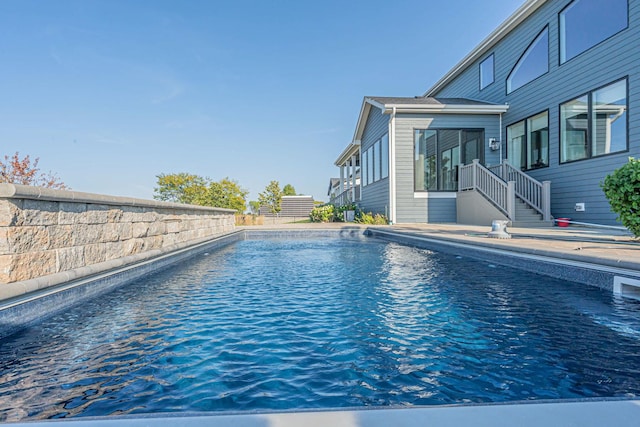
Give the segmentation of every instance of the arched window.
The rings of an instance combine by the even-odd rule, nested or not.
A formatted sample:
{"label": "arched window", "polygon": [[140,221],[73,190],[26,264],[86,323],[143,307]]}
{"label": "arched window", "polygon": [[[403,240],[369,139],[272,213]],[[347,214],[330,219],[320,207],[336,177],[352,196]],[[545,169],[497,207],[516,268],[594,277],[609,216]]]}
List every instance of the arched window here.
{"label": "arched window", "polygon": [[544,29],[529,46],[514,67],[508,77],[507,82],[507,94],[521,87],[540,76],[548,72],[549,68],[549,58],[548,27],[545,27]]}

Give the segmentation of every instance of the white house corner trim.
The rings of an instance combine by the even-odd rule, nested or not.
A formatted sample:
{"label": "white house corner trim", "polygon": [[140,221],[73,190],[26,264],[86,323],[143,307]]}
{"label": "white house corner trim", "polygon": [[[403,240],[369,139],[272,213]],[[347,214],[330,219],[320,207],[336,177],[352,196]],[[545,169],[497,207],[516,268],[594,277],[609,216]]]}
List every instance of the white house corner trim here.
{"label": "white house corner trim", "polygon": [[389,123],[389,199],[390,205],[389,216],[390,214],[389,220],[392,224],[396,224],[396,158],[395,154],[396,140],[395,129],[396,109],[394,106]]}

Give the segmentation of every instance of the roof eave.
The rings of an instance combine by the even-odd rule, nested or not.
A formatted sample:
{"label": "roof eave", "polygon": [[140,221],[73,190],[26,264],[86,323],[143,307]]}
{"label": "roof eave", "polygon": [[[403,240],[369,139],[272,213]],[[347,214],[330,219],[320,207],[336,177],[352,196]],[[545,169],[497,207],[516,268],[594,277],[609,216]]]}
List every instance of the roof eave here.
{"label": "roof eave", "polygon": [[396,113],[424,113],[457,114],[497,114],[504,113],[509,109],[509,104],[468,105],[452,104],[411,105],[393,104],[386,104],[383,109],[383,113],[388,114],[392,113],[395,108]]}
{"label": "roof eave", "polygon": [[531,15],[548,0],[528,0],[519,8],[496,29],[488,36],[473,50],[466,56],[428,90],[424,93],[424,97],[433,96],[462,72],[467,69],[470,65],[486,53],[501,40],[522,22]]}
{"label": "roof eave", "polygon": [[360,146],[360,141],[355,141],[351,143],[350,142],[333,164],[339,167],[343,165],[355,154],[359,152]]}

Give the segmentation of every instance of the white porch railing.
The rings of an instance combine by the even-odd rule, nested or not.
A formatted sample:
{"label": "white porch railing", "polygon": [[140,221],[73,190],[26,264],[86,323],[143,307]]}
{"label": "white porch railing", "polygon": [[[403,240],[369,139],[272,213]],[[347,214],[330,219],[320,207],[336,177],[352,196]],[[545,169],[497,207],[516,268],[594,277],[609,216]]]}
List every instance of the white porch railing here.
{"label": "white porch railing", "polygon": [[516,196],[522,200],[533,209],[542,215],[544,221],[551,221],[550,206],[550,181],[544,181],[541,183],[510,164],[505,162],[505,163],[491,167],[488,169],[506,182],[510,181],[514,182]]}
{"label": "white porch railing", "polygon": [[515,182],[506,182],[491,171],[480,164],[476,158],[472,164],[461,166],[459,170],[459,191],[475,190],[482,194],[490,201],[511,220],[515,219]]}
{"label": "white porch railing", "polygon": [[360,199],[360,187],[356,185],[355,190],[355,198],[354,195],[354,189],[350,188],[344,191],[338,195],[330,199],[329,203],[338,206],[343,206],[348,204],[353,203]]}

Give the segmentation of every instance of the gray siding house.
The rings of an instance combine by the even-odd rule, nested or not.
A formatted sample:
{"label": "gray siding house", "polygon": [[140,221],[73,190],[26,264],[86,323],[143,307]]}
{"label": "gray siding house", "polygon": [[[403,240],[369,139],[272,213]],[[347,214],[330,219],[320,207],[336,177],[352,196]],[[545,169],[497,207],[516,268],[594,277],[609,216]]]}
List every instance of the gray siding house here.
{"label": "gray siding house", "polygon": [[[366,211],[386,214],[393,223],[429,222],[490,223],[490,219],[509,219],[516,225],[550,225],[553,217],[567,217],[580,223],[617,224],[599,184],[606,175],[640,153],[640,0],[529,0],[426,92],[418,97],[364,97],[353,140],[335,161],[347,192]],[[358,191],[346,179],[357,171],[361,173]]]}

